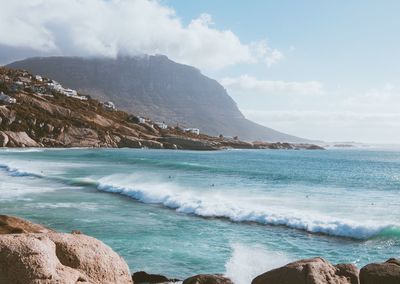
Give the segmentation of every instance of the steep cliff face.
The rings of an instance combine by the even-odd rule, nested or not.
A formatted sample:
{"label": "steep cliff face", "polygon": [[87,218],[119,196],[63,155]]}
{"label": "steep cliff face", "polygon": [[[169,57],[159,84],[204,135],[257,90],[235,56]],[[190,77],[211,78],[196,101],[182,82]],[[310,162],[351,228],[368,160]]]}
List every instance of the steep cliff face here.
{"label": "steep cliff face", "polygon": [[33,58],[12,63],[9,67],[27,70],[36,74],[41,74],[54,79],[66,86],[91,95],[96,99],[113,101],[120,109],[156,120],[164,121],[170,124],[179,124],[183,126],[200,128],[202,132],[212,135],[238,136],[243,140],[251,140],[301,142],[306,140],[297,137],[291,136],[257,124],[246,119],[226,91],[218,82],[203,75],[193,67],[176,63],[163,56],[140,56],[136,57],[120,57],[116,59],[96,58],[57,57]]}

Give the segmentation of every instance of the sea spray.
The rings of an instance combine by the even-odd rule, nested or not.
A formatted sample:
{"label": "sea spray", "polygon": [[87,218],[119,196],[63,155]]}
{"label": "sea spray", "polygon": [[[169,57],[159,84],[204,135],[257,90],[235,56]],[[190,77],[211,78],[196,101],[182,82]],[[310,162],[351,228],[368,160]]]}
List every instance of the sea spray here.
{"label": "sea spray", "polygon": [[267,248],[255,245],[250,246],[240,243],[234,243],[232,246],[232,255],[225,265],[226,270],[225,275],[231,279],[236,284],[249,284],[257,276],[265,272],[284,265],[292,261],[289,257],[282,253],[265,249]]}

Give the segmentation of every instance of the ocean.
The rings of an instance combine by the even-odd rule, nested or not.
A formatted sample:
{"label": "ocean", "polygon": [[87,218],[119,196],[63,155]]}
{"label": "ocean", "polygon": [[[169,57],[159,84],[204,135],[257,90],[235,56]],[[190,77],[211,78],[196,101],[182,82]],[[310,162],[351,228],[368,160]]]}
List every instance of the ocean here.
{"label": "ocean", "polygon": [[292,150],[233,150],[206,152],[137,149],[0,149],[0,214],[16,215],[64,232],[78,230],[103,241],[125,258],[132,272],[141,270],[177,278],[182,278],[201,273],[225,273],[238,284],[247,284],[257,275],[268,270],[302,258],[321,256],[334,263],[353,263],[360,267],[368,263],[400,256],[400,151],[367,149],[298,151]]}

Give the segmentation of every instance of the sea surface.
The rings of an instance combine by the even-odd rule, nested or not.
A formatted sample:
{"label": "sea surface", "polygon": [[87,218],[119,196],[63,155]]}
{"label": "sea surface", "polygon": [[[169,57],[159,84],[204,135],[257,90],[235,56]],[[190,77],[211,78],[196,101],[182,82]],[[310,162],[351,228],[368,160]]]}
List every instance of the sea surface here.
{"label": "sea surface", "polygon": [[240,284],[248,284],[252,278],[267,270],[301,258],[321,256],[334,263],[354,263],[360,267],[372,261],[383,261],[391,257],[400,257],[400,151],[382,150],[329,150],[325,151],[263,150],[234,150],[207,152],[161,150],[111,149],[28,149],[19,150],[5,149],[0,151],[0,213],[20,216],[62,231],[80,230],[105,242],[125,258],[132,272],[140,270],[181,278],[200,273],[224,273]]}

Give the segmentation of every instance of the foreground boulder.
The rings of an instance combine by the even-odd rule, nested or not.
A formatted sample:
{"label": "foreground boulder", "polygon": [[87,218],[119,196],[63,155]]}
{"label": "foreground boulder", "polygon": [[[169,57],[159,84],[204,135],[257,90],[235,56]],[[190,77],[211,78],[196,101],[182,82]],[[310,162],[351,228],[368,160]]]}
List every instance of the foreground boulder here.
{"label": "foreground boulder", "polygon": [[233,282],[229,279],[220,275],[213,275],[205,274],[203,275],[197,275],[184,280],[182,284],[233,284]]}
{"label": "foreground boulder", "polygon": [[252,284],[358,284],[358,270],[354,265],[350,264],[334,266],[322,258],[312,258],[290,263],[280,268],[275,269],[265,273],[255,278],[252,282]]}
{"label": "foreground boulder", "polygon": [[[94,238],[80,234],[70,234],[53,232],[45,228],[17,218],[2,216],[0,229],[4,232],[0,236],[0,283],[36,283],[40,284],[61,283],[92,283],[96,284],[105,283],[132,283],[128,267],[124,260],[109,247]],[[14,234],[15,228],[20,234]],[[5,234],[9,231],[13,234]],[[24,232],[35,232],[33,233],[22,233]]]}
{"label": "foreground boulder", "polygon": [[396,284],[400,283],[400,260],[392,258],[383,263],[375,263],[369,264],[363,267],[360,271],[360,278],[361,284]]}

